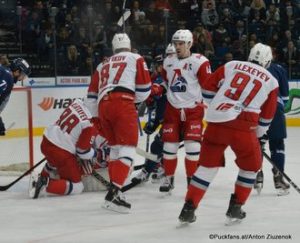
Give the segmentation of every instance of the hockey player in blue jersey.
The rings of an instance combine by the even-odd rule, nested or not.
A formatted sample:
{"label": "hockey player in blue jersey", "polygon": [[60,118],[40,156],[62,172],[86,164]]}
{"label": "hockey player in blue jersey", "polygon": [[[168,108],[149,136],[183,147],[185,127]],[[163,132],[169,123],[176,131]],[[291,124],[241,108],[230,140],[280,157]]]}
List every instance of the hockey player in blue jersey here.
{"label": "hockey player in blue jersey", "polygon": [[[261,141],[263,147],[265,142],[269,141],[269,147],[271,155],[272,160],[280,171],[284,172],[285,162],[285,147],[284,140],[287,136],[286,123],[285,119],[284,110],[285,105],[288,101],[289,97],[289,88],[286,71],[283,67],[278,64],[272,63],[268,69],[274,77],[278,80],[279,86],[279,90],[277,102],[277,109],[274,117],[267,133],[264,137],[265,139]],[[274,185],[278,195],[284,195],[288,194],[290,185],[284,181],[282,174],[275,168],[272,169],[273,175]],[[256,182],[254,187],[260,194],[263,184],[263,171],[261,170],[257,175]]]}
{"label": "hockey player in blue jersey", "polygon": [[[154,161],[146,159],[144,168],[142,170],[136,177],[132,178],[132,183],[137,184],[147,180],[152,172],[152,182],[156,182],[160,180],[164,175],[164,171],[160,163],[162,159],[163,148],[163,144],[161,135],[161,130],[159,130],[150,146],[150,152],[158,157],[159,161]],[[148,120],[144,127],[144,132],[148,135],[153,134],[162,122],[166,105],[167,99],[166,95],[164,93],[162,96],[156,97],[149,97],[148,102],[148,108],[151,115],[153,112],[154,116],[149,115],[149,120]],[[163,55],[158,55],[155,58],[154,66],[155,64],[155,69],[151,76],[153,86],[161,84],[163,80],[161,74],[163,62]],[[165,56],[175,55],[176,51],[174,46],[170,43],[167,47],[165,51]]]}
{"label": "hockey player in blue jersey", "polygon": [[[166,97],[167,96],[163,95],[159,97],[153,97],[148,99],[147,103],[149,115],[149,118],[145,125],[143,130],[148,136],[154,133],[159,126],[162,122],[166,103]],[[158,175],[162,175],[160,164],[159,162],[146,159],[144,168],[142,170],[136,177],[132,178],[133,183],[137,184],[148,179],[150,175],[153,171],[156,178]],[[162,55],[158,55],[160,56],[155,57],[155,70],[151,77],[152,79],[152,86],[159,85],[162,81],[161,71],[162,67],[163,59]],[[156,155],[160,160],[162,157],[163,143],[161,139],[161,132],[159,131],[156,135],[150,147],[150,152]]]}
{"label": "hockey player in blue jersey", "polygon": [[[3,66],[0,66],[0,114],[1,114],[5,107],[9,99],[12,90],[14,85],[17,81],[21,81],[25,79],[31,72],[30,66],[29,65],[25,60],[21,58],[17,58],[12,61],[9,67],[9,69]],[[5,127],[3,123],[3,121],[1,125],[0,123],[0,135],[5,135]]]}

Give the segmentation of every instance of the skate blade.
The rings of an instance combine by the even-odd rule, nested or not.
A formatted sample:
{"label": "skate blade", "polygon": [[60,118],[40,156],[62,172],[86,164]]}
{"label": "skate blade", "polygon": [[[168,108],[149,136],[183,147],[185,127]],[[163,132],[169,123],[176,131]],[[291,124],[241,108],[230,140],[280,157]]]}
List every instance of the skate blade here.
{"label": "skate blade", "polygon": [[264,186],[260,183],[259,183],[255,185],[254,188],[257,192],[258,194],[259,195],[260,195],[263,187]]}
{"label": "skate blade", "polygon": [[116,205],[110,202],[106,201],[102,204],[102,208],[106,209],[107,210],[123,214],[129,214],[130,210],[130,209],[125,207],[119,206]]}
{"label": "skate blade", "polygon": [[37,182],[38,175],[34,173],[31,173],[30,176],[29,180],[29,184],[28,193],[30,198],[34,198],[36,190],[36,188],[33,184]]}
{"label": "skate blade", "polygon": [[171,196],[172,194],[172,190],[171,190],[167,192],[163,191],[164,192],[160,191],[160,193],[159,197],[162,198],[166,198]]}
{"label": "skate blade", "polygon": [[179,222],[176,226],[176,229],[179,229],[187,227],[190,225],[190,222],[187,222],[179,220]]}
{"label": "skate blade", "polygon": [[277,193],[277,196],[284,196],[289,194],[289,190],[287,189],[276,189]]}
{"label": "skate blade", "polygon": [[225,222],[225,226],[230,226],[240,224],[242,221],[242,219],[233,218],[227,217],[226,221]]}

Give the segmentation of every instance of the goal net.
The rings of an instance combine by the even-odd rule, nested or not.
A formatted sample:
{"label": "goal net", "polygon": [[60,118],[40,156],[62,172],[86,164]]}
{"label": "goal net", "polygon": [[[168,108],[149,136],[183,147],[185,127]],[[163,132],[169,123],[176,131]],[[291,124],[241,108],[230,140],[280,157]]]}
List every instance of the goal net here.
{"label": "goal net", "polygon": [[33,137],[32,114],[32,109],[31,88],[13,88],[8,104],[0,115],[1,116],[7,130],[5,136],[0,136],[0,145],[1,149],[0,158],[0,175],[8,175],[19,174],[22,172],[26,171],[29,167],[33,165]]}

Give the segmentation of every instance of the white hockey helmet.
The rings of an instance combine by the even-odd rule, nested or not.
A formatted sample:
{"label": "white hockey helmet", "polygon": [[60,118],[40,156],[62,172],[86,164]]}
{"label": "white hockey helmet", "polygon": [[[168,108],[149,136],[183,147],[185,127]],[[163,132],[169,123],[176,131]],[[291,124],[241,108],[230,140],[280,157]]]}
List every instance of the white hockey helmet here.
{"label": "white hockey helmet", "polygon": [[115,51],[115,50],[124,48],[127,49],[131,49],[131,42],[127,34],[125,33],[118,33],[116,34],[115,34],[112,40],[112,48],[114,53]]}
{"label": "white hockey helmet", "polygon": [[172,38],[172,42],[180,41],[185,42],[188,47],[191,47],[193,43],[193,35],[190,30],[186,29],[181,29],[177,30],[173,35]]}
{"label": "white hockey helmet", "polygon": [[257,63],[263,67],[266,68],[268,68],[273,58],[272,51],[270,47],[270,46],[262,44],[263,43],[257,43],[257,44],[253,46],[253,47],[250,51],[249,58],[248,56],[248,61]]}
{"label": "white hockey helmet", "polygon": [[166,49],[165,52],[166,56],[167,55],[176,53],[176,51],[174,46],[171,42],[170,45],[169,43]]}

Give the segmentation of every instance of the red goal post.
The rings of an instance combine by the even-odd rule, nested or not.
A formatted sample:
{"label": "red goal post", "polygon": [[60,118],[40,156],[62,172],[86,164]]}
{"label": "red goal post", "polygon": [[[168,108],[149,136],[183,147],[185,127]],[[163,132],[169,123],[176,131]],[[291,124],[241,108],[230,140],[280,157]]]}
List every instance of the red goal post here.
{"label": "red goal post", "polygon": [[31,88],[27,87],[15,87],[12,92],[9,100],[7,105],[1,114],[2,119],[5,124],[7,130],[5,136],[0,136],[1,155],[0,162],[0,171],[23,171],[33,166],[34,160],[33,121],[32,114],[32,95]]}

